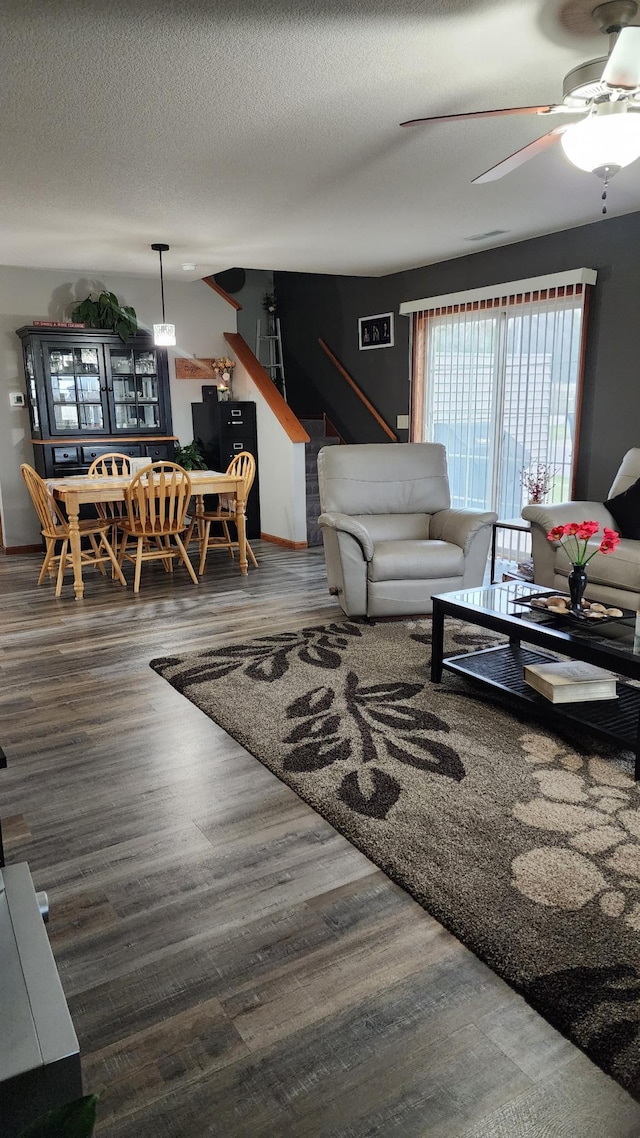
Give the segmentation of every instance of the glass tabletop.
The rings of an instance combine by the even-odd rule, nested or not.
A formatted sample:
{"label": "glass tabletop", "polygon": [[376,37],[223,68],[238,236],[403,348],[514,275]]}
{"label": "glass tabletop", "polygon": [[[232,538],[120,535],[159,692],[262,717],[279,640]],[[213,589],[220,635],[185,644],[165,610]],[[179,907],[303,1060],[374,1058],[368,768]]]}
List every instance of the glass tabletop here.
{"label": "glass tabletop", "polygon": [[561,643],[576,642],[591,645],[596,651],[640,660],[640,614],[624,609],[625,617],[591,622],[574,622],[573,618],[560,616],[541,609],[533,609],[517,603],[521,599],[543,594],[560,595],[559,591],[524,582],[510,582],[437,595],[438,599],[456,608],[460,617],[464,620],[465,610],[470,614],[475,611],[500,620],[509,629],[519,630],[523,640],[526,640],[526,630],[535,628],[538,633],[542,632],[562,651]]}

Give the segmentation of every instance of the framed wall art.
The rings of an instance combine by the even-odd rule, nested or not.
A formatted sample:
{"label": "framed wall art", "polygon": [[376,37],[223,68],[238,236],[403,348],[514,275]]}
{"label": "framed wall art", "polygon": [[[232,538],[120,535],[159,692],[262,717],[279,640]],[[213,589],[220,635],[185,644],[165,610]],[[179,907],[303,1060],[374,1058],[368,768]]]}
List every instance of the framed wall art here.
{"label": "framed wall art", "polygon": [[358,340],[359,350],[366,350],[393,346],[394,341],[393,318],[393,313],[387,313],[359,318],[358,323]]}

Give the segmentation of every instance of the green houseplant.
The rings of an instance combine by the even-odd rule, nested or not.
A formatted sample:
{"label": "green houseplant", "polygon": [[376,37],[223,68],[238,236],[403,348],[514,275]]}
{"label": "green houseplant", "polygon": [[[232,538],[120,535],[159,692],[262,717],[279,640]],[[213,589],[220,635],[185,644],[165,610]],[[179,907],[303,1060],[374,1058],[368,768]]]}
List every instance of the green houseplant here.
{"label": "green houseplant", "polygon": [[137,333],[138,325],[136,311],[130,306],[122,306],[115,294],[104,290],[98,294],[91,293],[79,304],[75,307],[71,314],[72,320],[83,323],[90,327],[103,329],[116,332],[124,344]]}
{"label": "green houseplant", "polygon": [[96,1117],[96,1108],[101,1095],[93,1094],[81,1098],[48,1112],[25,1130],[20,1138],[89,1138],[93,1135]]}
{"label": "green houseplant", "polygon": [[182,446],[179,442],[175,444],[175,462],[187,470],[207,470],[207,464],[195,439],[189,444]]}

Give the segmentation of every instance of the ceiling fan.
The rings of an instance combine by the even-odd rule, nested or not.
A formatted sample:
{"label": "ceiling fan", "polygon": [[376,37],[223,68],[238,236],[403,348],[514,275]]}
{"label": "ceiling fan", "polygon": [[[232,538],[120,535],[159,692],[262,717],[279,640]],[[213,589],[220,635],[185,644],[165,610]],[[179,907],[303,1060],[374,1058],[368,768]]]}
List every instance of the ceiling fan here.
{"label": "ceiling fan", "polygon": [[581,116],[578,120],[559,125],[498,163],[474,179],[473,184],[488,182],[502,177],[559,141],[568,159],[578,168],[595,173],[605,180],[604,200],[608,180],[623,167],[640,158],[640,27],[628,26],[639,10],[636,0],[609,0],[595,8],[591,14],[599,29],[610,37],[609,55],[577,66],[564,77],[562,104],[509,108],[419,118],[400,123],[404,127],[430,123],[458,121],[523,114]]}

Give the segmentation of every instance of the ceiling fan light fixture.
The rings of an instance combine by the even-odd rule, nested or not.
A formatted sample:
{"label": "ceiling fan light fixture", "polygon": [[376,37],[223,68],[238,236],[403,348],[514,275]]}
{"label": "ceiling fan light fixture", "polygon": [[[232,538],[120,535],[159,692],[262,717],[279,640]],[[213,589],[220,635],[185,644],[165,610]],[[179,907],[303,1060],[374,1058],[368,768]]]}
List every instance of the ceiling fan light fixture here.
{"label": "ceiling fan light fixture", "polygon": [[640,114],[626,112],[625,104],[611,103],[603,106],[616,109],[605,113],[596,111],[586,119],[567,128],[561,136],[561,145],[566,156],[575,166],[587,172],[597,172],[608,168],[610,175],[640,158]]}
{"label": "ceiling fan light fixture", "polygon": [[158,252],[160,264],[160,278],[162,310],[162,323],[153,325],[153,337],[155,346],[166,346],[171,347],[176,345],[176,336],[175,325],[165,322],[165,309],[162,254],[169,251],[169,245],[161,243],[155,243],[151,245],[153,251]]}

